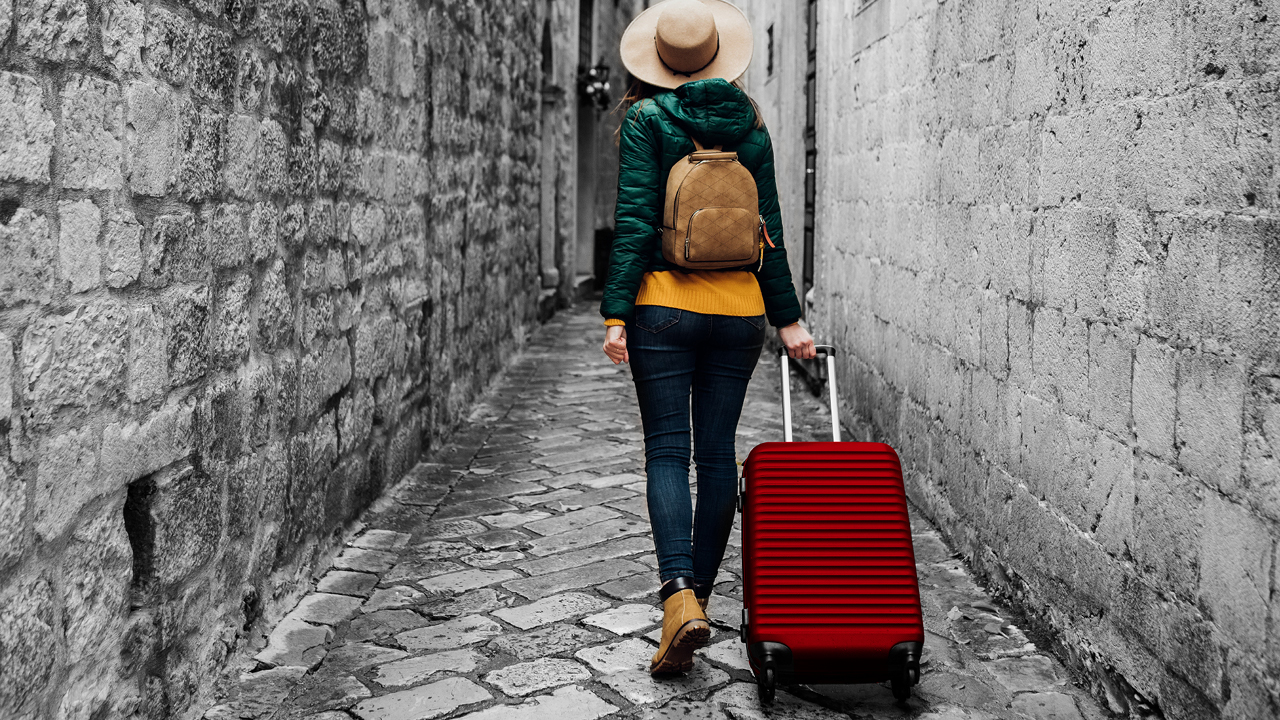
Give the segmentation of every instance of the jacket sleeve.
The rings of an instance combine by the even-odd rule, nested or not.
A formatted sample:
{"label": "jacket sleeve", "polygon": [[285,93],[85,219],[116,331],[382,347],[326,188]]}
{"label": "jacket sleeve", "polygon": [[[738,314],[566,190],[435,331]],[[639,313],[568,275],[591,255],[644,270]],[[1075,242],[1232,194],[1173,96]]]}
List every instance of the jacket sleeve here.
{"label": "jacket sleeve", "polygon": [[661,173],[658,144],[654,129],[646,116],[645,107],[653,104],[642,101],[631,107],[622,123],[619,147],[619,182],[615,218],[615,233],[600,312],[603,317],[631,322],[634,315],[634,304],[643,276],[660,234],[662,202],[665,189]]}
{"label": "jacket sleeve", "polygon": [[766,131],[764,139],[765,146],[763,160],[755,175],[758,192],[760,212],[764,219],[769,237],[775,247],[765,245],[763,262],[756,274],[765,304],[768,321],[775,327],[784,327],[801,319],[801,309],[796,296],[784,241],[780,209],[776,184],[772,144]]}

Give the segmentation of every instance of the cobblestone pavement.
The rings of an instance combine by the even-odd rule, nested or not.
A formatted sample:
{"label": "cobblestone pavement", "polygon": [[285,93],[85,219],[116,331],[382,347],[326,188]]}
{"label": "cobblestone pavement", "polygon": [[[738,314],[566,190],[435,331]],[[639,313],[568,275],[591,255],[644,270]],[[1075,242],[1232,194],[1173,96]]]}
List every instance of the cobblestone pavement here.
{"label": "cobblestone pavement", "polygon": [[[1059,662],[1037,650],[968,574],[963,564],[921,517],[912,517],[927,633],[922,679],[908,705],[896,705],[887,687],[877,685],[780,688],[775,706],[761,708],[737,633],[741,604],[739,534],[736,529],[709,609],[715,632],[694,671],[682,677],[654,681],[645,671],[659,634],[655,560],[646,514],[641,430],[628,368],[612,366],[599,351],[600,323],[586,307],[563,313],[541,329],[435,462],[423,463],[373,508],[313,590],[278,625],[225,701],[205,717],[412,720],[426,718],[590,720],[596,718],[1029,718],[1063,720],[1104,717],[1094,702],[1071,684]],[[782,436],[777,364],[769,355],[756,372],[740,427],[739,458],[756,444]],[[825,407],[798,388],[797,439],[826,439]]]}

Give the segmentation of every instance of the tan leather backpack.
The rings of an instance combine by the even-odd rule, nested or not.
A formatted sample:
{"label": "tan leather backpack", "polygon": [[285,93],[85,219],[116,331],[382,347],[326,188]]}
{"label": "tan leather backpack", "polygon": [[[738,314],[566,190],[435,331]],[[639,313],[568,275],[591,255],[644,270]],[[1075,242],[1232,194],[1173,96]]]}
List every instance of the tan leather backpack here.
{"label": "tan leather backpack", "polygon": [[662,247],[664,260],[681,267],[697,270],[731,268],[762,263],[764,241],[768,237],[759,210],[757,189],[752,173],[738,161],[737,152],[723,152],[720,145],[708,150],[694,138],[696,150],[675,164],[668,176],[664,214]]}

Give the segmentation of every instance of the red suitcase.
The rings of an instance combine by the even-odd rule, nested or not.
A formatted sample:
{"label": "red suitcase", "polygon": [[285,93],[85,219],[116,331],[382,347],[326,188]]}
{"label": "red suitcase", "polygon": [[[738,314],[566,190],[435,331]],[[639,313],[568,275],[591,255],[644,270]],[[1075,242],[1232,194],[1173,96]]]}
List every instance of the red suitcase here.
{"label": "red suitcase", "polygon": [[905,702],[918,678],[924,635],[911,533],[899,457],[890,446],[880,443],[840,442],[833,347],[818,346],[827,360],[834,442],[792,442],[788,357],[782,353],[785,442],[767,442],[754,447],[744,464],[739,507],[743,513],[744,604],[741,633],[763,702],[772,702],[777,683],[817,684],[890,681],[895,698]]}

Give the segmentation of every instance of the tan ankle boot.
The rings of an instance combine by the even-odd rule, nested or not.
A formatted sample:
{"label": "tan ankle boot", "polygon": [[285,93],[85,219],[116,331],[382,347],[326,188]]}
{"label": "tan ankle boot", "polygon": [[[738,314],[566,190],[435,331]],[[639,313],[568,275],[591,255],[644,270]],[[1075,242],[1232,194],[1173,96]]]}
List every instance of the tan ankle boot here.
{"label": "tan ankle boot", "polygon": [[709,601],[709,597],[705,598],[697,598],[697,601],[705,616]]}
{"label": "tan ankle boot", "polygon": [[661,643],[651,661],[650,674],[685,672],[692,668],[694,651],[707,644],[710,636],[710,625],[692,589],[684,589],[671,594],[664,602],[664,616]]}

